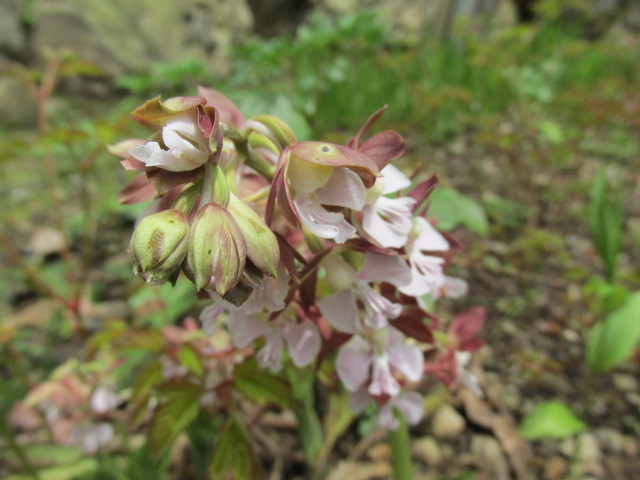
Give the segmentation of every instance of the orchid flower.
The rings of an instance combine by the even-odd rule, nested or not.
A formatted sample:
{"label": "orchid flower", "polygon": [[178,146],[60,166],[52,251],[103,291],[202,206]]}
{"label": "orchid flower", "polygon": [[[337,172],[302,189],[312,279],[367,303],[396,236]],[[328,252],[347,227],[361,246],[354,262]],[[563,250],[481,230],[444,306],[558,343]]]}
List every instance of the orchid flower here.
{"label": "orchid flower", "polygon": [[336,361],[336,368],[339,378],[347,389],[352,392],[357,390],[368,383],[367,390],[369,394],[375,397],[394,397],[399,394],[401,387],[395,376],[400,374],[410,381],[415,382],[419,381],[423,372],[423,358],[421,350],[416,346],[405,343],[405,336],[392,327],[375,330],[367,337],[356,335],[340,348]]}
{"label": "orchid flower", "polygon": [[439,251],[445,251],[449,249],[449,245],[446,239],[425,219],[421,217],[414,217],[413,226],[405,248],[411,268],[411,281],[408,285],[399,286],[399,290],[406,295],[417,297],[427,294],[431,294],[435,298],[439,297],[440,288],[445,284],[445,276],[443,270],[445,262],[443,258],[428,254],[424,252]]}
{"label": "orchid flower", "polygon": [[[327,258],[324,263],[327,274],[327,281],[338,291],[325,297],[319,301],[319,307],[322,314],[333,327],[340,331],[347,333],[356,333],[360,331],[366,326],[374,328],[382,328],[388,324],[388,320],[396,317],[400,314],[402,309],[401,305],[393,303],[378,292],[370,284],[374,282],[388,282],[398,287],[407,284],[411,278],[410,269],[399,256],[389,256],[365,252],[362,270],[358,272],[341,258],[334,256]],[[359,312],[358,301],[362,304],[364,308],[363,315]]]}
{"label": "orchid flower", "polygon": [[405,245],[412,227],[412,211],[416,201],[412,198],[406,197],[390,198],[385,195],[397,192],[411,185],[411,181],[402,172],[392,165],[387,165],[381,172],[384,178],[378,178],[372,188],[367,191],[364,208],[362,210],[362,228],[369,238],[385,248],[399,248]]}
{"label": "orchid flower", "polygon": [[345,218],[343,213],[328,210],[325,206],[348,208],[357,211],[361,210],[364,206],[366,191],[364,184],[358,175],[347,168],[308,164],[298,160],[291,160],[288,170],[289,183],[295,186],[295,193],[293,204],[298,217],[311,232],[322,238],[334,239],[338,243],[343,243],[355,234],[356,230]]}
{"label": "orchid flower", "polygon": [[143,145],[137,146],[129,150],[129,154],[149,167],[157,167],[174,172],[187,171],[193,170],[203,165],[208,159],[210,152],[208,141],[198,126],[196,112],[192,110],[170,118],[162,129],[161,135],[163,146],[157,141],[149,141]]}

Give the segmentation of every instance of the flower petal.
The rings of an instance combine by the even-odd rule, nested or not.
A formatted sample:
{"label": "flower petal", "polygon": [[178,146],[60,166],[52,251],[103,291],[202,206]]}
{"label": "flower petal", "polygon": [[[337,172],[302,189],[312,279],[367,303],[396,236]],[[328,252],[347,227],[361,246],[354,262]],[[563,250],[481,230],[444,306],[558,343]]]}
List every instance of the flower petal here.
{"label": "flower petal", "polygon": [[358,274],[358,278],[366,282],[384,281],[388,283],[398,286],[406,285],[410,282],[412,277],[410,268],[400,256],[394,255],[383,255],[370,252],[364,253],[364,261],[362,269]]}
{"label": "flower petal", "polygon": [[313,233],[319,237],[333,239],[338,243],[343,243],[352,236],[356,231],[354,227],[345,220],[344,216],[340,213],[329,212],[319,204],[315,203],[307,196],[303,196],[299,195],[294,202],[294,207],[300,219],[309,229]]}
{"label": "flower petal", "polygon": [[287,342],[289,353],[294,364],[298,367],[303,367],[309,365],[316,357],[319,352],[321,345],[320,335],[315,324],[309,322],[306,322],[294,325],[286,325],[284,328],[284,336]]}
{"label": "flower petal", "polygon": [[268,324],[255,318],[254,316],[240,310],[229,313],[228,328],[234,345],[239,348],[243,348],[252,343],[255,339],[266,335],[269,330]]}
{"label": "flower petal", "polygon": [[336,370],[341,381],[347,390],[354,391],[361,387],[369,377],[372,360],[371,354],[367,352],[356,351],[348,347],[348,343],[339,350],[336,360]]}
{"label": "flower petal", "polygon": [[319,300],[319,309],[322,314],[333,327],[340,331],[347,333],[355,333],[361,330],[358,314],[356,299],[354,292],[350,290],[344,290],[332,294]]}
{"label": "flower petal", "polygon": [[362,181],[358,175],[349,169],[343,168],[334,168],[333,174],[329,179],[324,188],[316,192],[319,203],[326,205],[339,206],[349,208],[358,211],[362,210],[365,202],[366,189]]}
{"label": "flower petal", "polygon": [[378,355],[374,358],[371,379],[371,383],[368,388],[369,393],[374,396],[380,396],[387,395],[393,397],[399,394],[400,390],[400,385],[391,373],[388,355],[382,354],[384,355]]}
{"label": "flower petal", "polygon": [[418,382],[422,376],[424,368],[424,358],[419,348],[415,346],[405,344],[401,344],[388,348],[386,351],[388,355],[391,366],[403,374],[410,382]]}
{"label": "flower petal", "polygon": [[399,170],[399,169],[392,165],[388,165],[380,172],[383,176],[384,187],[382,193],[387,194],[403,190],[411,185],[411,180]]}

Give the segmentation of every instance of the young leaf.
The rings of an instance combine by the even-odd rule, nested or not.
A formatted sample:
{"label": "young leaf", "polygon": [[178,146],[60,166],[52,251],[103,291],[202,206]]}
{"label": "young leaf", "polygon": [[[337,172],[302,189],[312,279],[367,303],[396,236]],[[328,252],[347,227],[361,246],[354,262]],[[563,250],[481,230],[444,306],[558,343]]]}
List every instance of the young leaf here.
{"label": "young leaf", "polygon": [[622,245],[623,216],[624,212],[622,200],[622,196],[619,192],[615,193],[609,184],[603,170],[600,170],[591,188],[588,215],[590,231],[595,247],[603,261],[607,280],[611,282],[615,280],[617,265],[617,261]]}
{"label": "young leaf", "polygon": [[437,218],[437,227],[442,230],[448,231],[453,229],[460,225],[464,226],[478,234],[484,236],[488,234],[488,223],[485,211],[478,203],[469,197],[462,194],[453,188],[439,187],[432,192],[430,197],[431,205],[428,211],[428,216]]}
{"label": "young leaf", "polygon": [[523,419],[519,429],[520,434],[525,438],[531,440],[546,438],[564,438],[584,430],[586,426],[567,405],[559,402],[549,401],[540,404],[530,413]]}
{"label": "young leaf", "polygon": [[635,292],[621,307],[614,311],[602,322],[595,325],[589,333],[586,346],[587,364],[590,368],[596,371],[605,371],[615,366],[627,358],[633,351],[640,340],[640,292]]}
{"label": "young leaf", "polygon": [[179,433],[186,429],[197,416],[199,409],[199,401],[202,391],[195,385],[183,382],[167,386],[167,399],[158,406],[153,415],[148,436],[148,441],[151,454],[156,458],[161,457],[168,449]]}
{"label": "young leaf", "polygon": [[251,480],[261,478],[261,466],[258,461],[254,452],[250,435],[243,424],[236,417],[231,417],[228,422],[217,446],[212,460],[210,466],[211,478],[218,479],[222,479]]}
{"label": "young leaf", "polygon": [[234,384],[236,389],[249,399],[261,403],[275,403],[285,407],[292,407],[294,403],[291,394],[291,387],[286,381],[261,369],[253,358],[249,358],[235,368],[234,373],[235,380]]}

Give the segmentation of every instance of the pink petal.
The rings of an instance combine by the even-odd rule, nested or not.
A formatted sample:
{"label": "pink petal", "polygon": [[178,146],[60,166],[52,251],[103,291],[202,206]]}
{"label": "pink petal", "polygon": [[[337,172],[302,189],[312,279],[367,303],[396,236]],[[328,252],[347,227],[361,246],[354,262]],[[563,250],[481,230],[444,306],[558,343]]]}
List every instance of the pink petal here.
{"label": "pink petal", "polygon": [[411,269],[401,257],[396,255],[383,255],[370,252],[364,253],[364,261],[362,269],[357,277],[366,282],[384,281],[397,286],[408,284],[411,280]]}
{"label": "pink petal", "polygon": [[345,333],[357,333],[361,328],[358,316],[358,311],[355,294],[350,290],[344,290],[335,293],[323,298],[319,302],[319,308],[321,313],[334,328]]}
{"label": "pink petal", "polygon": [[336,358],[336,370],[341,381],[347,390],[354,391],[361,387],[369,377],[372,360],[372,355],[368,352],[359,351],[349,348],[352,341],[341,347]]}
{"label": "pink petal", "polygon": [[416,392],[405,392],[390,401],[402,413],[410,426],[418,424],[424,415],[424,404],[423,397]]}
{"label": "pink petal", "polygon": [[284,335],[287,342],[291,358],[294,364],[299,367],[303,367],[308,365],[313,362],[319,352],[321,345],[320,335],[315,324],[309,322],[306,322],[294,325],[286,325],[284,328]]}
{"label": "pink petal", "polygon": [[334,168],[333,174],[329,179],[324,188],[316,192],[318,198],[321,204],[327,205],[344,207],[359,211],[363,208],[365,202],[366,192],[365,186],[359,176],[351,170],[344,168]]}
{"label": "pink petal", "polygon": [[349,398],[349,405],[352,411],[356,414],[358,414],[362,412],[366,406],[373,402],[373,399],[365,387],[361,387],[356,390],[350,393]]}
{"label": "pink petal", "polygon": [[263,368],[267,368],[274,371],[279,371],[281,368],[281,357],[283,346],[283,339],[280,332],[271,332],[267,337],[264,345],[257,354],[256,358],[258,362]]}
{"label": "pink petal", "polygon": [[383,355],[385,354],[374,357],[372,373],[371,377],[372,381],[368,388],[369,393],[374,396],[380,396],[387,395],[392,397],[397,395],[400,391],[400,385],[391,373],[388,355]]}
{"label": "pink petal", "polygon": [[444,284],[441,288],[443,291],[443,296],[450,298],[458,298],[467,295],[469,288],[468,284],[465,280],[458,278],[453,277],[445,276],[445,280]]}
{"label": "pink petal", "polygon": [[232,339],[233,344],[239,348],[243,348],[247,346],[257,338],[266,335],[269,330],[268,324],[255,318],[253,316],[241,311],[230,312],[228,322],[228,326]]}
{"label": "pink petal", "polygon": [[393,303],[366,284],[361,284],[355,292],[364,305],[365,309],[365,316],[364,320],[365,324],[373,328],[381,328],[388,325],[388,320],[398,317],[402,310],[402,306],[398,304]]}
{"label": "pink petal", "polygon": [[386,351],[389,357],[389,361],[391,365],[405,376],[410,382],[418,382],[422,376],[424,368],[424,358],[420,349],[414,346],[405,344],[401,344],[387,349]]}

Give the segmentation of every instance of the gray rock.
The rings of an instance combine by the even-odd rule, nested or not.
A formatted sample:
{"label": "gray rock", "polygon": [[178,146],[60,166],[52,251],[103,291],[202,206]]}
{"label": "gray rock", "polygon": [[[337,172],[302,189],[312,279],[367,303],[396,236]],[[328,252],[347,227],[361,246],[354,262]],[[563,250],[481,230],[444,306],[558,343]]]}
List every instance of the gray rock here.
{"label": "gray rock", "polygon": [[560,456],[554,456],[545,462],[543,469],[543,476],[544,480],[559,480],[565,477],[569,469],[569,462],[564,458]]}
{"label": "gray rock", "polygon": [[597,439],[595,435],[587,432],[580,435],[577,440],[577,445],[576,458],[580,472],[586,475],[602,476],[604,473],[604,469],[602,465],[602,454]]}

